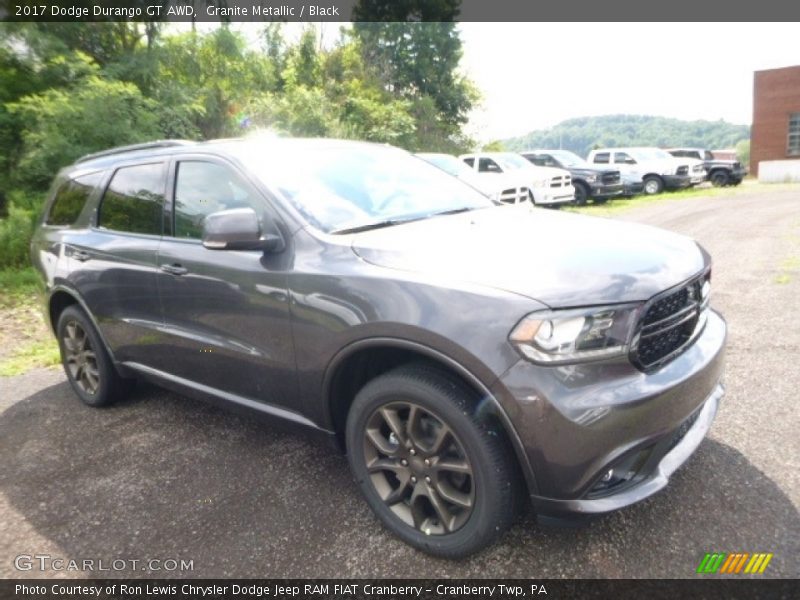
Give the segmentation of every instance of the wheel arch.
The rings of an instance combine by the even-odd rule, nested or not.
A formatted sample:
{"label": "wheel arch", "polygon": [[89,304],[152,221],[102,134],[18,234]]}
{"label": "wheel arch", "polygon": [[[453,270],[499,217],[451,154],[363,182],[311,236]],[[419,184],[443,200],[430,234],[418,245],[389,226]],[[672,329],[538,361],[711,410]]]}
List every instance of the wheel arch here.
{"label": "wheel arch", "polygon": [[529,492],[535,495],[537,488],[534,474],[521,440],[505,410],[486,384],[469,369],[444,353],[419,343],[395,338],[373,338],[355,342],[344,348],[336,355],[327,368],[323,382],[323,397],[326,413],[326,427],[334,432],[340,450],[345,451],[344,434],[348,411],[357,392],[370,380],[398,366],[412,362],[422,362],[458,379],[472,390],[480,400],[481,409],[485,410],[497,420],[511,444],[517,463],[525,479]]}
{"label": "wheel arch", "polygon": [[115,359],[114,355],[95,318],[82,298],[76,291],[68,287],[62,285],[58,285],[51,290],[47,302],[47,314],[49,319],[52,332],[57,336],[58,319],[65,309],[70,306],[76,305],[80,307],[90,321],[110,358],[112,363],[119,372],[120,368]]}

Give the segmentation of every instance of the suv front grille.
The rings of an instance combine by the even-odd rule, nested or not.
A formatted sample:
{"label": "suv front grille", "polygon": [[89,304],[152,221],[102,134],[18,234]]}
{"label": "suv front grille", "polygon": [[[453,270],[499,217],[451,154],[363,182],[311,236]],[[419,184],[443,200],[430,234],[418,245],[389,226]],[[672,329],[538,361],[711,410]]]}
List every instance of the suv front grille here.
{"label": "suv front grille", "polygon": [[704,275],[689,282],[679,289],[658,297],[647,307],[639,325],[631,355],[632,363],[645,370],[661,365],[675,357],[688,346],[699,326],[708,300],[702,298],[702,289],[707,277]]}

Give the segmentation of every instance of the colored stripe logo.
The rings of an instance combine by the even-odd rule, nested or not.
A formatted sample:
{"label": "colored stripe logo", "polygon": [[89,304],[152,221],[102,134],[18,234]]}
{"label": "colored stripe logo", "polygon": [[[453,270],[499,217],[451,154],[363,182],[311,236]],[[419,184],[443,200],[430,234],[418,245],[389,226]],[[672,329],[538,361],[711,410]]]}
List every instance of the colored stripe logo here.
{"label": "colored stripe logo", "polygon": [[716,573],[721,574],[762,574],[766,569],[773,556],[773,553],[706,553],[704,557],[701,561],[697,569],[697,573],[702,574],[712,574]]}

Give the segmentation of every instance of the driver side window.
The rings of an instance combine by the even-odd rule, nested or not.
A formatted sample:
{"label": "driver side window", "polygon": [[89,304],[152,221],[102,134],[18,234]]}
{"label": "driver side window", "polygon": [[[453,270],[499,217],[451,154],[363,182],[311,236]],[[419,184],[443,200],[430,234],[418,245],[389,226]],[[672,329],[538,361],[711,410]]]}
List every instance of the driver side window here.
{"label": "driver side window", "polygon": [[614,162],[617,164],[636,164],[636,162],[631,156],[624,152],[615,152],[614,155]]}
{"label": "driver side window", "polygon": [[228,167],[214,163],[201,161],[180,161],[177,166],[174,202],[174,236],[180,238],[200,239],[202,235],[203,222],[206,216],[212,213],[233,208],[252,208],[260,215],[262,211],[262,201],[255,190],[246,182]]}

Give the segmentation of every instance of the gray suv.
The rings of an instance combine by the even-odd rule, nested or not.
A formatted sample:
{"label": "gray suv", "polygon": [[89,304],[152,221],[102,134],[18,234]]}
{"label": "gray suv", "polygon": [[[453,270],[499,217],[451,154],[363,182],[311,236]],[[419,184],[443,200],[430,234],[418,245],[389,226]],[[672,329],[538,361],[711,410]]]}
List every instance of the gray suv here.
{"label": "gray suv", "polygon": [[59,173],[32,243],[32,259],[47,285],[46,305],[71,387],[84,403],[100,407],[122,396],[132,379],[141,378],[201,399],[220,402],[319,433],[347,452],[355,481],[378,518],[404,541],[429,553],[452,558],[475,552],[495,539],[529,503],[542,518],[599,514],[624,507],[656,493],[698,446],[710,427],[723,393],[720,382],[727,325],[709,306],[710,256],[691,239],[650,227],[520,206],[500,206],[452,176],[397,148],[355,142],[287,139],[270,141],[157,142],[89,155]]}

